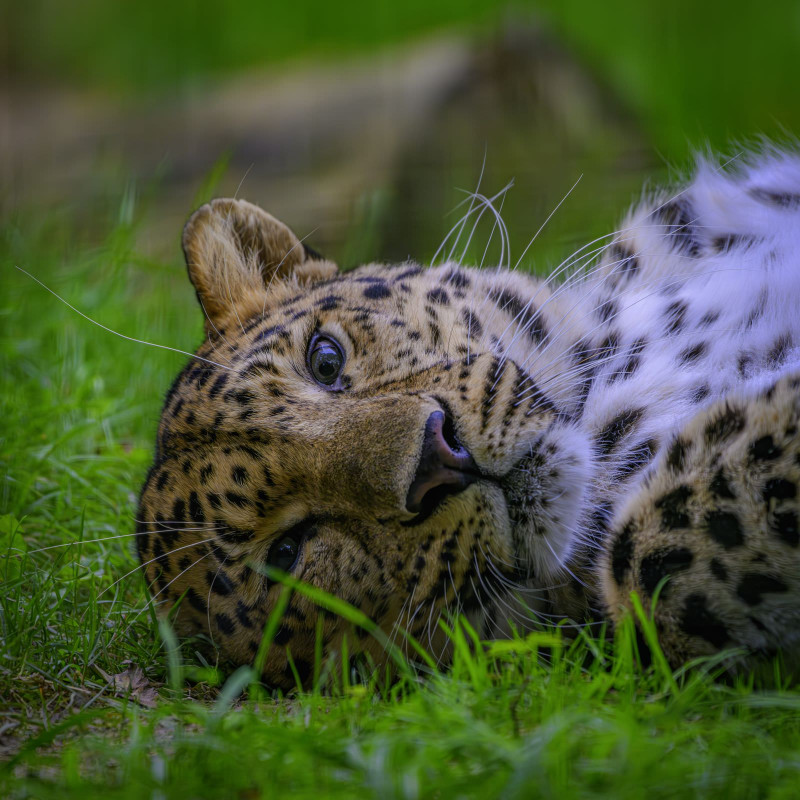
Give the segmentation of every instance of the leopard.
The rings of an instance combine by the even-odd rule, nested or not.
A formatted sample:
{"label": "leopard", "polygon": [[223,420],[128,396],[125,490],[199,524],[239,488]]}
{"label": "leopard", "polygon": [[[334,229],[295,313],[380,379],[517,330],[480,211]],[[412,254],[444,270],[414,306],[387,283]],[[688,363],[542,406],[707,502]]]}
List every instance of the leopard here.
{"label": "leopard", "polygon": [[[308,686],[320,657],[386,664],[391,644],[413,654],[412,644],[441,665],[453,658],[448,623],[461,617],[485,641],[554,626],[602,624],[614,630],[633,617],[638,635],[648,619],[671,669],[715,657],[736,673],[779,657],[797,666],[800,627],[800,152],[766,146],[728,163],[704,154],[679,188],[650,191],[631,207],[620,228],[576,251],[546,277],[509,266],[465,266],[451,257],[436,265],[372,262],[343,272],[265,210],[242,199],[216,198],[193,213],[182,232],[185,263],[204,317],[204,339],[166,394],[151,465],[139,498],[136,545],[153,603],[182,636],[200,636],[226,664],[259,665],[263,681],[282,690]],[[330,597],[359,616],[338,613]],[[261,645],[274,611],[270,640]]]}

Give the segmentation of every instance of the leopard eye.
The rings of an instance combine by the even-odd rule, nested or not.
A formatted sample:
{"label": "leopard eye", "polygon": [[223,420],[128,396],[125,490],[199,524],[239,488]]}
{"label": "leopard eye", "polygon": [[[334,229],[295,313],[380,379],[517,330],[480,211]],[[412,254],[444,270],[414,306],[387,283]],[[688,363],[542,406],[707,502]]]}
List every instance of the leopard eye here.
{"label": "leopard eye", "polygon": [[312,340],[308,355],[308,365],[312,375],[317,382],[328,387],[335,383],[343,368],[345,359],[341,347],[333,339],[321,336]]}
{"label": "leopard eye", "polygon": [[274,544],[270,549],[267,561],[268,564],[288,573],[293,569],[297,562],[302,542],[302,538],[299,534],[290,533],[285,535]]}

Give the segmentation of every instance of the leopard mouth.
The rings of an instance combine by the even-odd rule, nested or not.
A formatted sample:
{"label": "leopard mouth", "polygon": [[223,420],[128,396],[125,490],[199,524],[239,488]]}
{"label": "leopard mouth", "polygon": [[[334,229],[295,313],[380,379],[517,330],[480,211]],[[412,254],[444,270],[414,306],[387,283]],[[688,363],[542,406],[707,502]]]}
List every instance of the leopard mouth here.
{"label": "leopard mouth", "polygon": [[447,502],[451,498],[462,493],[475,483],[484,477],[478,471],[462,472],[450,483],[437,485],[426,492],[420,504],[420,510],[412,519],[401,523],[402,527],[412,527],[422,524],[442,508]]}
{"label": "leopard mouth", "polygon": [[510,537],[510,542],[515,561],[520,568],[530,573],[530,563],[541,561],[540,550],[551,552],[544,540],[548,535],[547,517],[544,499],[549,491],[542,478],[542,463],[539,455],[530,455],[521,459],[503,476],[489,475],[476,468],[465,471],[450,483],[438,485],[426,492],[420,504],[419,512],[411,519],[400,523],[404,527],[411,528],[421,525],[438,516],[448,514],[459,498],[477,505],[478,496],[489,501],[494,519],[492,526],[499,536],[505,530]]}

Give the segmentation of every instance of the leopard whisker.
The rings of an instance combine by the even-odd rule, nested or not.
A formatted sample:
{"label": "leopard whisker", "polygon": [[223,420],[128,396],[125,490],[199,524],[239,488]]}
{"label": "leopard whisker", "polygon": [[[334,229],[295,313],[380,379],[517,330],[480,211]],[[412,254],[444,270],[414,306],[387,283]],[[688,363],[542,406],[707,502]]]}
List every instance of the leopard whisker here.
{"label": "leopard whisker", "polygon": [[[471,206],[462,218],[448,231],[439,247],[429,262],[430,266],[434,266],[437,258],[450,238],[456,231],[459,226],[463,226],[465,220],[480,210],[481,214],[485,212],[486,208],[481,209],[479,206]],[[467,202],[473,195],[477,198],[482,197],[486,198],[478,192],[473,193],[463,190],[467,196],[463,202]],[[503,190],[491,198],[490,202],[498,197],[502,194]]]}
{"label": "leopard whisker", "polygon": [[[479,574],[479,582],[483,588],[492,599],[498,610],[501,608],[505,609],[506,619],[508,621],[516,620],[526,624],[531,618],[522,611],[523,607],[529,611],[532,615],[537,615],[537,612],[518,598],[520,602],[520,608],[514,608],[506,597],[502,596],[498,588],[491,583],[487,582],[483,576]],[[496,623],[496,629],[501,630],[501,626]]]}
{"label": "leopard whisker", "polygon": [[[179,520],[161,519],[139,519],[133,516],[130,516],[131,521],[138,525],[149,524],[160,526],[166,525],[181,526],[202,526],[197,529],[201,530],[209,526],[214,526],[217,524],[212,521],[207,522],[183,519]],[[176,528],[176,530],[181,530],[181,528]]]}
{"label": "leopard whisker", "polygon": [[552,218],[582,180],[584,174],[581,174],[575,182],[553,209],[530,240],[512,269],[516,270],[521,262],[525,255]]}
{"label": "leopard whisker", "polygon": [[[208,313],[203,302],[202,298],[198,296],[198,301],[201,307],[201,309],[206,320],[220,338],[227,346],[232,351],[235,347],[226,339],[214,323],[212,318]],[[230,365],[231,363],[230,359],[226,358],[225,359]],[[209,331],[208,337],[208,341],[211,341]]]}
{"label": "leopard whisker", "polygon": [[[125,621],[128,622],[127,629],[129,629],[136,621],[151,605],[155,607],[163,604],[164,601],[156,602],[157,598],[165,591],[179,578],[188,571],[194,568],[204,559],[216,553],[217,547],[202,555],[188,566],[175,575],[167,584],[154,594],[146,604],[134,614],[133,618]],[[152,588],[153,581],[148,585]],[[112,642],[114,637],[112,635]]]}
{"label": "leopard whisker", "polygon": [[451,259],[460,239],[466,224],[466,221],[474,206],[475,200],[475,194],[479,192],[485,171],[488,149],[488,144],[484,149],[484,155],[476,187],[474,193],[470,193],[468,197],[461,201],[456,207],[457,209],[468,200],[470,204],[467,213],[461,216],[461,226],[449,252],[446,261]]}
{"label": "leopard whisker", "polygon": [[[637,299],[625,306],[609,317],[609,320],[615,318],[623,312],[652,297],[658,294],[660,290],[655,290]],[[536,367],[538,360],[556,340],[552,339],[550,344],[532,354],[519,365],[521,369],[527,368],[528,362],[531,356],[535,355],[536,357],[530,366],[529,371]],[[702,274],[703,276],[725,272],[748,272],[756,270],[725,268],[706,271]],[[596,331],[607,326],[608,319],[606,321],[599,323],[584,334],[584,338],[589,336]],[[552,361],[539,369],[540,374],[556,362]],[[681,276],[675,280],[663,285],[675,285],[681,283]],[[586,368],[590,368],[597,362],[587,362]],[[567,314],[565,314],[559,322],[563,322]],[[590,313],[587,313],[584,318],[588,317]],[[663,336],[662,340],[668,338]],[[619,294],[616,299],[623,293]],[[646,283],[640,285],[648,285]],[[571,310],[574,310],[575,305]],[[649,283],[656,283],[654,281]]]}
{"label": "leopard whisker", "polygon": [[[549,304],[575,288],[584,279],[579,270],[564,283],[557,287],[551,296],[537,310],[531,321],[518,330],[507,349],[511,347],[519,336],[524,334]],[[562,324],[566,320],[572,321],[571,314],[581,303],[583,298],[579,296],[574,303],[562,316],[550,330],[547,343],[544,347],[533,350],[524,363],[525,366],[532,355],[536,354],[537,358],[549,349],[559,341],[558,335]],[[600,264],[588,274],[592,276],[609,265]],[[593,309],[575,322],[589,317],[590,313],[598,310],[602,306],[602,302]],[[612,277],[613,270],[602,279],[601,284]],[[601,248],[604,250],[616,243],[616,240]],[[590,335],[593,331],[589,331],[582,336],[586,337]],[[620,264],[623,260],[620,260],[611,264]],[[642,255],[637,252],[636,257]]]}
{"label": "leopard whisker", "polygon": [[[482,268],[492,240],[495,232],[498,227],[498,220],[496,217],[494,222],[483,253],[480,263],[480,267]],[[472,330],[469,326],[467,332],[467,357],[469,358],[470,354]],[[505,192],[501,199],[499,212],[503,212],[502,211],[506,197]],[[455,321],[451,328],[448,338],[448,351],[450,338],[455,328]],[[474,303],[470,299],[469,309],[471,318],[474,307]],[[474,227],[472,232],[474,235]]]}
{"label": "leopard whisker", "polygon": [[511,563],[498,556],[496,556],[490,552],[488,552],[484,549],[483,545],[479,540],[478,545],[484,558],[488,562],[497,562],[515,572],[519,571],[519,565],[515,563]]}
{"label": "leopard whisker", "polygon": [[[557,614],[552,614],[533,608],[518,594],[516,595],[520,608],[516,608],[510,605],[506,599],[500,596],[497,589],[489,585],[484,588],[493,592],[496,602],[506,607],[509,613],[523,623],[529,622],[530,618],[519,609],[524,608],[535,618],[543,624],[554,627],[555,623],[550,620],[557,620],[559,625],[563,624],[563,615]],[[563,584],[555,584],[544,587],[539,591],[544,595],[549,591],[562,588]],[[591,621],[586,623],[575,623],[568,627],[581,628],[602,623]],[[530,595],[530,589],[522,588],[511,589],[509,593],[514,594],[518,592],[524,592]]]}
{"label": "leopard whisker", "polygon": [[275,278],[286,259],[296,247],[301,246],[303,242],[315,233],[318,229],[318,227],[313,229],[303,237],[299,238],[297,242],[286,252],[273,271],[269,281],[266,286],[265,289],[264,301],[262,307],[262,315],[266,312],[266,304],[270,289]]}
{"label": "leopard whisker", "polygon": [[454,594],[455,615],[459,617],[463,609],[463,604],[458,590],[456,586],[450,563],[448,561],[447,565],[448,573]]}
{"label": "leopard whisker", "polygon": [[208,363],[225,370],[232,371],[230,367],[224,365],[193,353],[176,348],[131,337],[114,330],[93,319],[75,307],[36,277],[25,269],[15,265],[15,268],[33,280],[74,312],[96,326],[114,335],[131,342],[169,351],[188,356],[191,358]]}
{"label": "leopard whisker", "polygon": [[[563,381],[565,385],[570,386],[569,381],[580,377],[627,355],[626,350],[618,350],[608,355],[586,361],[558,374],[541,378],[539,388],[546,392],[557,392],[560,386],[559,381]],[[695,332],[680,332],[678,333],[671,333],[649,340],[647,344],[658,344],[669,339],[676,339],[692,337]],[[735,332],[739,329],[727,327],[710,327],[706,329],[708,333],[722,334]],[[517,395],[518,401],[514,403],[515,407],[524,402],[535,393],[533,389],[526,389],[521,393]],[[590,351],[603,351],[605,347],[599,346]],[[540,370],[544,372],[550,365],[547,365]],[[542,408],[541,403],[533,408],[535,409]]]}
{"label": "leopard whisker", "polygon": [[101,591],[97,596],[97,600],[109,590],[139,570],[164,557],[189,548],[194,547],[214,541],[216,537],[209,537],[208,539],[200,540],[173,549],[163,554],[141,563]]}
{"label": "leopard whisker", "polygon": [[[31,550],[25,551],[28,556],[33,554],[66,547],[77,546],[133,537],[151,535],[151,532],[145,531],[114,535],[93,539],[78,540],[51,545]],[[159,529],[159,533],[180,532],[210,532],[218,528],[194,528],[192,529]]]}
{"label": "leopard whisker", "polygon": [[[531,302],[535,302],[543,290],[549,287],[561,274],[579,261],[583,261],[583,265],[575,270],[563,283],[558,286],[555,293],[563,292],[568,284],[575,283],[585,276],[583,268],[586,264],[590,263],[596,255],[603,252],[618,241],[627,241],[614,238],[626,229],[621,230],[600,236],[579,248],[544,279],[532,297]],[[581,252],[604,239],[612,239],[608,243],[579,256]],[[606,265],[598,264],[589,274],[603,269]],[[489,298],[487,293],[481,303],[481,309]],[[540,308],[544,308],[554,297],[550,297]],[[490,317],[491,321],[497,312],[496,308]],[[497,271],[498,275],[500,267]]]}
{"label": "leopard whisker", "polygon": [[388,639],[393,647],[402,627],[403,616],[411,606],[412,599],[416,590],[416,585],[410,595],[406,598],[401,607],[394,622]]}
{"label": "leopard whisker", "polygon": [[[480,261],[479,268],[483,268],[484,263],[490,247],[494,234],[498,227],[498,220],[495,219]],[[500,201],[500,206],[498,210],[501,216],[506,197],[504,193]]]}
{"label": "leopard whisker", "polygon": [[[581,256],[581,258],[585,263],[564,281],[558,285],[553,293],[541,306],[536,309],[536,313],[529,322],[518,328],[509,344],[505,346],[506,352],[510,349],[518,338],[529,330],[532,325],[550,303],[559,298],[569,290],[573,289],[578,283],[587,280],[591,276],[607,268],[608,264],[599,264],[586,273],[583,268],[586,264],[590,263],[593,258],[621,240],[616,239]],[[546,279],[521,311],[509,322],[499,338],[503,340],[507,332],[518,319],[526,314],[539,296],[543,288],[547,287],[560,272],[577,263],[567,261]],[[604,279],[608,279],[614,273],[610,273]],[[613,263],[621,264],[622,260]]]}
{"label": "leopard whisker", "polygon": [[[596,290],[606,282],[616,275],[613,268],[620,265],[626,261],[628,257],[607,263],[601,263],[587,273],[584,273],[580,268],[566,281],[558,286],[555,292],[551,296],[536,312],[539,313],[551,302],[561,296],[566,292],[574,288],[578,283],[585,282],[591,277],[603,270],[609,270],[599,283],[592,288]],[[615,238],[606,245],[597,249],[601,252],[616,244],[625,241],[629,241],[626,239]],[[671,229],[675,226],[663,224],[648,226],[637,226],[637,228],[645,227],[648,228],[663,228],[667,227]],[[696,277],[703,273],[696,273],[691,271],[678,276],[681,277]],[[649,284],[647,282],[638,284],[634,287],[627,287],[631,289],[638,289]],[[563,316],[561,321],[563,321],[580,302],[576,302],[576,304]],[[644,251],[641,251],[631,254],[634,258],[640,258]],[[558,339],[552,336],[553,331],[551,329],[551,343]],[[592,310],[597,311],[602,305],[602,303]],[[621,232],[631,230],[631,228],[621,229]],[[658,278],[654,278],[652,283],[658,281]],[[684,258],[692,258],[689,256],[681,256]],[[703,227],[696,224],[694,227]],[[555,329],[558,330],[558,322]],[[670,255],[676,255],[671,252]]]}
{"label": "leopard whisker", "polygon": [[491,198],[488,198],[484,195],[478,193],[474,194],[483,207],[474,224],[471,232],[459,258],[456,262],[459,266],[462,264],[477,228],[478,223],[486,211],[490,211],[495,218],[495,225],[492,227],[499,227],[501,236],[501,253],[499,263],[502,267],[504,257],[507,251],[510,259],[510,239],[506,225],[499,211],[494,207],[494,203],[499,197],[503,198],[502,202],[504,203],[506,193],[513,187],[513,178],[503,189]]}
{"label": "leopard whisker", "polygon": [[[609,270],[597,286],[593,286],[595,290],[605,282],[612,278],[617,276],[613,268],[622,264],[627,260],[629,256],[612,262],[598,264],[588,271],[583,268],[592,261],[592,257],[604,252],[612,246],[629,241],[634,238],[633,236],[625,238],[620,235],[635,229],[628,227],[600,237],[578,249],[573,255],[563,261],[561,265],[548,276],[526,306],[526,311],[535,301],[543,289],[552,284],[561,272],[578,263],[583,262],[568,278],[559,284],[551,296],[536,310],[539,315],[549,304],[580,283],[587,283],[589,279],[599,272]],[[612,238],[608,243],[577,257],[586,247],[608,238]],[[675,227],[664,223],[647,226],[636,226],[637,231],[644,228],[671,228]],[[636,258],[641,257],[644,251],[639,251],[630,255]],[[520,333],[525,332],[526,327],[515,333],[515,337]],[[704,226],[694,225],[699,228]]]}
{"label": "leopard whisker", "polygon": [[229,561],[229,557],[227,554],[224,559],[219,564],[213,578],[209,583],[208,591],[206,599],[206,612],[209,637],[212,643],[216,648],[216,644],[214,640],[213,630],[211,624],[211,596],[214,584],[224,566]]}

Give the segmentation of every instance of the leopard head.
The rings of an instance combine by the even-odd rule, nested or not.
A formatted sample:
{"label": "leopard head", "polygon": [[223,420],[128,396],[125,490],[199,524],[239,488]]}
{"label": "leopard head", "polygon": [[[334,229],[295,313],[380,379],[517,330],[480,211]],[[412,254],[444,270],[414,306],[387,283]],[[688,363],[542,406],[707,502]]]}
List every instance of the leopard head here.
{"label": "leopard head", "polygon": [[[183,242],[189,275],[206,318],[206,339],[168,391],[159,428],[155,457],[141,494],[137,542],[156,605],[165,613],[171,610],[180,633],[205,633],[231,662],[251,663],[283,586],[266,575],[269,566],[346,601],[374,621],[386,639],[405,629],[437,658],[448,657],[448,640],[437,621],[444,615],[461,612],[488,636],[527,619],[518,602],[535,605],[537,590],[557,580],[574,544],[574,528],[589,476],[589,446],[570,420],[568,395],[547,389],[547,370],[525,368],[543,341],[533,336],[536,311],[551,299],[549,289],[528,276],[466,269],[450,264],[425,270],[414,264],[370,264],[345,273],[307,248],[287,227],[257,207],[239,200],[217,200],[199,209],[185,226]],[[357,652],[379,662],[386,656],[378,639],[321,610],[306,593],[293,592],[266,658],[264,678],[285,688],[308,680],[319,638],[326,653]],[[540,362],[552,364],[560,344]]]}

